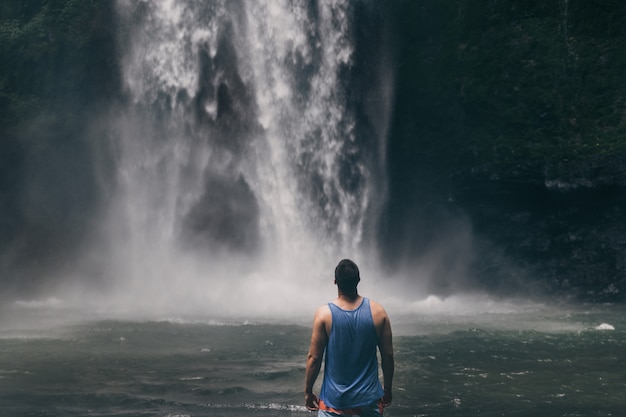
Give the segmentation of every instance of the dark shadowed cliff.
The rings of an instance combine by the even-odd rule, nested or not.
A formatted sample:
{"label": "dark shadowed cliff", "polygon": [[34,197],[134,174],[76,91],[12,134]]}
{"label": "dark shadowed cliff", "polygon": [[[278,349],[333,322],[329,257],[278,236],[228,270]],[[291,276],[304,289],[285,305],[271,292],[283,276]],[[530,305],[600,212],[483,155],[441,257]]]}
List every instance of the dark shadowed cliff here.
{"label": "dark shadowed cliff", "polygon": [[387,255],[392,263],[428,249],[432,242],[450,238],[450,227],[462,217],[476,238],[471,261],[473,278],[493,290],[572,294],[593,299],[621,299],[626,277],[625,187],[626,137],[626,85],[624,81],[626,32],[622,23],[626,17],[626,5],[616,1],[565,1],[516,2],[425,1],[392,3],[398,30],[395,39],[398,76],[393,130],[389,146],[390,196],[383,234],[388,238]]}

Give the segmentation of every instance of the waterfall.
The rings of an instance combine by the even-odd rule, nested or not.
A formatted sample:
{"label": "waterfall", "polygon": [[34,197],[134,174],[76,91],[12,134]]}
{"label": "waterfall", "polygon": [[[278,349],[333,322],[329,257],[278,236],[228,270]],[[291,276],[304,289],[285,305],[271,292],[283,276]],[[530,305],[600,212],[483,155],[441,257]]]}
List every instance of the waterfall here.
{"label": "waterfall", "polygon": [[[192,308],[241,308],[272,313],[275,298],[291,299],[300,291],[331,294],[333,267],[340,258],[369,259],[376,246],[371,242],[380,205],[384,198],[384,133],[371,127],[381,122],[368,122],[355,99],[355,52],[354,3],[349,1],[234,1],[118,0],[123,79],[126,100],[119,112],[111,137],[116,178],[107,223],[110,260],[116,267],[112,287],[123,288],[121,299],[136,306],[138,293],[151,308],[168,309],[172,302]],[[381,102],[379,116],[389,107]]]}

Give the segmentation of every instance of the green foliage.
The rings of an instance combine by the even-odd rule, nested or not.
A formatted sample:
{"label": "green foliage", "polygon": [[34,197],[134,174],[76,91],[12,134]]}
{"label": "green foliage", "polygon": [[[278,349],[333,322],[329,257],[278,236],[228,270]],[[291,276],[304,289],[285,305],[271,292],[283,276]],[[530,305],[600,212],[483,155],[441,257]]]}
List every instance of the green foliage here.
{"label": "green foliage", "polygon": [[96,207],[95,182],[90,166],[92,145],[104,136],[95,133],[92,122],[102,108],[108,108],[118,90],[113,11],[114,2],[107,0],[3,0],[0,4],[0,252],[7,254],[0,262],[0,275],[7,280],[18,280],[20,275],[8,274],[6,267],[15,264],[35,266],[60,261],[71,252],[68,248],[79,243],[81,233],[88,228],[89,211]]}
{"label": "green foliage", "polygon": [[85,107],[86,102],[98,97],[91,92],[99,92],[97,81],[103,78],[113,78],[103,72],[112,70],[111,64],[99,66],[102,62],[99,54],[111,52],[113,38],[106,27],[111,26],[109,9],[111,2],[90,0],[50,0],[34,2],[8,1],[3,2],[0,26],[0,129],[5,130],[20,126],[47,111],[55,113],[61,108],[71,113]]}
{"label": "green foliage", "polygon": [[480,173],[491,177],[542,181],[551,178],[573,179],[586,177],[593,181],[609,182],[626,175],[622,166],[626,159],[626,83],[622,80],[626,69],[626,31],[620,23],[626,15],[626,3],[611,1],[587,2],[581,0],[559,1],[505,1],[475,2],[464,0],[441,2],[423,0],[405,3],[399,9],[399,18],[407,29],[398,53],[399,67],[398,77],[400,109],[396,125],[411,126],[410,131],[398,132],[391,150],[424,169],[443,177]]}

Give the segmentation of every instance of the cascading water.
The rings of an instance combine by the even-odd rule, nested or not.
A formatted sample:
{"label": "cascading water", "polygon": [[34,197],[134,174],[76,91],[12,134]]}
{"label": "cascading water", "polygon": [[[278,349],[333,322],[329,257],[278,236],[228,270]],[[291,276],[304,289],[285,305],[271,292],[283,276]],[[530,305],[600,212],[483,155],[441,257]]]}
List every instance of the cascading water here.
{"label": "cascading water", "polygon": [[[141,1],[119,0],[117,5],[121,23],[122,71],[127,97],[112,138],[118,179],[107,229],[111,244],[111,261],[116,267],[113,288],[121,289],[118,299],[125,305],[159,311],[253,312],[273,314],[302,306],[302,296],[290,303],[297,293],[331,293],[332,269],[341,256],[365,261],[365,254],[376,249],[367,240],[376,224],[377,208],[384,199],[383,134],[366,130],[352,98],[354,55],[353,15],[355,4],[349,1]],[[316,305],[326,297],[305,299],[304,304]],[[384,114],[385,105],[381,102],[379,116]]]}

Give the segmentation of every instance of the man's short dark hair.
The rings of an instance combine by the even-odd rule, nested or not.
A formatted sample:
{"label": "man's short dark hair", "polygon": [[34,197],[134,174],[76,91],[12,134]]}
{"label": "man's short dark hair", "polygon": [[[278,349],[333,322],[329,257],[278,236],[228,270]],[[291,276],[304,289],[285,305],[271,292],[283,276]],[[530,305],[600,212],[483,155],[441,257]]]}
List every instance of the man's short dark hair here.
{"label": "man's short dark hair", "polygon": [[341,291],[347,294],[351,294],[356,293],[356,288],[360,280],[359,270],[356,264],[352,261],[348,259],[344,259],[340,261],[335,270],[335,280],[338,286]]}

